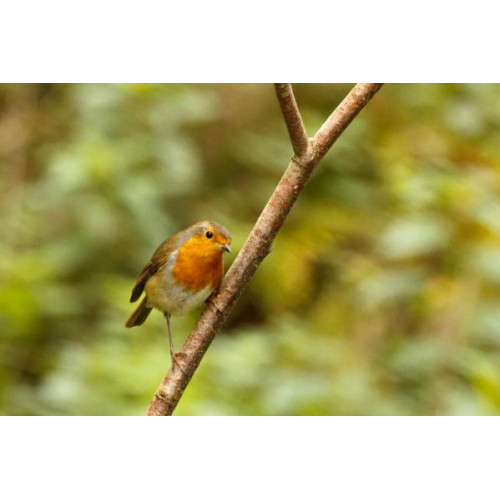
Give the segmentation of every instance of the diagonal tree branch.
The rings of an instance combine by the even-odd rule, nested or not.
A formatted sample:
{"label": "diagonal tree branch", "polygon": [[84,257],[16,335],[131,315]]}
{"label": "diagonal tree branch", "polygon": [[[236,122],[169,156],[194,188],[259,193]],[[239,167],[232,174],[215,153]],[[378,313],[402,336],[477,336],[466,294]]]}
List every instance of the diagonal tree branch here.
{"label": "diagonal tree branch", "polygon": [[314,168],[343,131],[380,88],[383,84],[366,83],[357,84],[330,116],[312,140],[304,147],[303,140],[305,133],[291,87],[286,87],[284,94],[277,88],[277,92],[294,150],[297,144],[302,144],[300,151],[293,157],[284,174],[249,235],[245,244],[224,278],[218,292],[209,302],[186,341],[181,352],[182,371],[178,369],[170,369],[157,390],[148,408],[147,415],[171,415],[179,401],[186,387],[234,303],[239,297],[260,264],[269,252],[272,242]]}
{"label": "diagonal tree branch", "polygon": [[293,149],[296,155],[301,156],[306,153],[309,146],[309,141],[298,106],[296,102],[291,83],[274,83],[275,90],[286,124]]}
{"label": "diagonal tree branch", "polygon": [[374,95],[379,90],[383,84],[357,84],[353,89],[332,113],[321,127],[313,138],[315,153],[321,158],[324,156],[339,136]]}

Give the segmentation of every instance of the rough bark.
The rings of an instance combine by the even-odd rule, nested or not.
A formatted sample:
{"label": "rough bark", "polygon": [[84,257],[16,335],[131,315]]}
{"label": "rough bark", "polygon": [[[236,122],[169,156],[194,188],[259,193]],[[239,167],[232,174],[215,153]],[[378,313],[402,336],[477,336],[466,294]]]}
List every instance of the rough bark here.
{"label": "rough bark", "polygon": [[180,353],[179,359],[182,369],[174,368],[169,370],[157,390],[148,408],[147,415],[171,415],[201,360],[236,300],[237,300],[262,261],[270,251],[272,242],[313,170],[343,131],[380,88],[383,84],[369,83],[357,84],[330,116],[312,139],[308,139],[290,84],[275,84],[276,93],[295,153],[284,174],[263,210],[242,249],[224,278],[218,292],[213,296],[188,337]]}
{"label": "rough bark", "polygon": [[275,90],[285,121],[294,152],[298,156],[305,154],[309,146],[309,141],[298,106],[296,102],[291,83],[275,83]]}

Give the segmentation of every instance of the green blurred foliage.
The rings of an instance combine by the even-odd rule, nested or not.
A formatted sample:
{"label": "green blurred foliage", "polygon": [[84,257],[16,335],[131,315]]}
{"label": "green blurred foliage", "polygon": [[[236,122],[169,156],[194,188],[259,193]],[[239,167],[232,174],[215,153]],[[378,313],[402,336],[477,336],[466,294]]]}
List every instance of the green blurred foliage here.
{"label": "green blurred foliage", "polygon": [[[499,414],[500,402],[500,86],[483,84],[404,84],[386,85],[340,138],[313,175],[261,267],[209,351],[179,405],[177,414],[284,415],[342,415]],[[199,219],[213,219],[227,226],[233,234],[233,259],[290,159],[291,149],[271,85],[68,84],[0,85],[0,412],[4,414],[122,415],[141,414],[170,363],[164,319],[156,312],[141,329],[126,330],[123,324],[133,308],[128,299],[135,278],[158,244],[167,236]],[[347,92],[351,85],[303,85],[294,87],[309,133],[313,133]],[[173,321],[176,345],[180,347],[199,311]]]}

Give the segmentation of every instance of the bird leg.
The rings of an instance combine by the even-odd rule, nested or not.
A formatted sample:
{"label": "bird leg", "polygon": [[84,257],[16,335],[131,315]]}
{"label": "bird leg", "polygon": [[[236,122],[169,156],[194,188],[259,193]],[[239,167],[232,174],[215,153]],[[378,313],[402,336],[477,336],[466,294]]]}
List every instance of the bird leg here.
{"label": "bird leg", "polygon": [[173,369],[176,365],[181,371],[185,376],[186,374],[180,365],[177,359],[177,355],[175,352],[172,334],[171,332],[170,317],[169,313],[164,313],[167,323],[167,327],[169,342],[171,359],[172,363],[172,367]]}

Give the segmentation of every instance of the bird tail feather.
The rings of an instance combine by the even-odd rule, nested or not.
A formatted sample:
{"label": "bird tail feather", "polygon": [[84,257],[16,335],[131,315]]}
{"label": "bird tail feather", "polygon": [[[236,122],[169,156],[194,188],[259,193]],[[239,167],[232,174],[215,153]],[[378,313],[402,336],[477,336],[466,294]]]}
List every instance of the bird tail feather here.
{"label": "bird tail feather", "polygon": [[131,315],[127,321],[125,325],[128,329],[129,328],[142,325],[149,315],[153,308],[147,306],[147,299],[145,296],[142,301]]}

